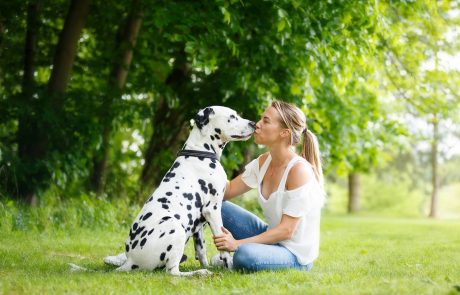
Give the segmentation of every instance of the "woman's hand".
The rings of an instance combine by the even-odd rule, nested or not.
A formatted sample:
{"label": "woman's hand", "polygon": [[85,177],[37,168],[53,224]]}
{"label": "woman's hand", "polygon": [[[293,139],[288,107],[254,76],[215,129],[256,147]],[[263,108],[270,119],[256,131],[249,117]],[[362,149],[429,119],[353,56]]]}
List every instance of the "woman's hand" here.
{"label": "woman's hand", "polygon": [[232,252],[236,251],[239,245],[239,241],[234,239],[232,235],[227,229],[222,226],[222,228],[223,234],[221,235],[213,236],[215,246],[216,246],[218,250],[223,251],[228,251]]}

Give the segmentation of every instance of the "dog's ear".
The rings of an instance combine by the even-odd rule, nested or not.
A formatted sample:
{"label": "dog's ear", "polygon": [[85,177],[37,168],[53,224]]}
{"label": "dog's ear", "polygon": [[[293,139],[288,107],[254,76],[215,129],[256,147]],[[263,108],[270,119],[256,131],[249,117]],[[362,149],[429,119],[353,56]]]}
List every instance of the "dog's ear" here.
{"label": "dog's ear", "polygon": [[195,118],[195,123],[196,125],[200,130],[209,123],[209,119],[210,115],[215,114],[214,109],[213,111],[212,107],[207,107],[204,109],[200,110]]}

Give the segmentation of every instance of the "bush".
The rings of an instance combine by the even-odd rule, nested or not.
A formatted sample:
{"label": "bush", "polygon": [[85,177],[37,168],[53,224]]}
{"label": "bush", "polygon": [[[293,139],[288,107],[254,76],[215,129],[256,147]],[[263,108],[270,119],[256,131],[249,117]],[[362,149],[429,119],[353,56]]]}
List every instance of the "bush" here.
{"label": "bush", "polygon": [[97,229],[104,228],[113,230],[122,228],[126,229],[140,209],[139,205],[130,203],[128,199],[120,199],[109,201],[105,198],[98,198],[92,195],[82,194],[79,196],[63,200],[57,196],[51,193],[47,193],[41,198],[37,207],[30,207],[13,201],[9,199],[3,199],[0,203],[0,218],[3,220],[0,226],[2,230],[23,231],[41,231],[64,230],[71,230],[75,228],[82,228]]}

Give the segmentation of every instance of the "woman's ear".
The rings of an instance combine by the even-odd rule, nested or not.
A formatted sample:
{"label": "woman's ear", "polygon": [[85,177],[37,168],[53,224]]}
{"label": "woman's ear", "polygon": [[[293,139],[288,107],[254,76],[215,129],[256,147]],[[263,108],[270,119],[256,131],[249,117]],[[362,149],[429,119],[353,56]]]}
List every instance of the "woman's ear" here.
{"label": "woman's ear", "polygon": [[281,137],[286,138],[284,137],[289,137],[290,135],[290,130],[288,129],[283,129],[280,133]]}

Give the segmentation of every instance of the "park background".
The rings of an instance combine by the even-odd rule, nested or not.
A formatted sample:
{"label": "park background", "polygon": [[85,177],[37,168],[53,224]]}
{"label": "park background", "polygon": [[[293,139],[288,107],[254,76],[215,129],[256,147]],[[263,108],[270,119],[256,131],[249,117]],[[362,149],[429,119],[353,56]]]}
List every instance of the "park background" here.
{"label": "park background", "polygon": [[[10,1],[0,2],[0,276],[0,292],[9,293],[253,293],[414,294],[455,294],[460,292],[460,118],[460,1],[403,0],[399,1],[295,1],[234,1],[58,0]],[[161,272],[116,274],[102,264],[102,257],[122,250],[131,222],[149,194],[154,190],[185,140],[198,110],[213,104],[234,108],[241,116],[256,121],[273,98],[297,104],[307,115],[307,127],[318,136],[326,179],[327,202],[323,211],[321,255],[311,273],[287,271],[277,273],[241,274],[216,270],[211,278],[178,279],[168,277]],[[230,179],[243,171],[245,164],[266,150],[251,140],[226,145],[221,161]],[[261,215],[254,190],[235,202]],[[68,262],[78,263],[96,270],[96,274],[70,273]],[[189,258],[183,268],[198,269],[199,263]],[[215,253],[207,232],[208,256]],[[188,246],[188,257],[195,256]]]}

